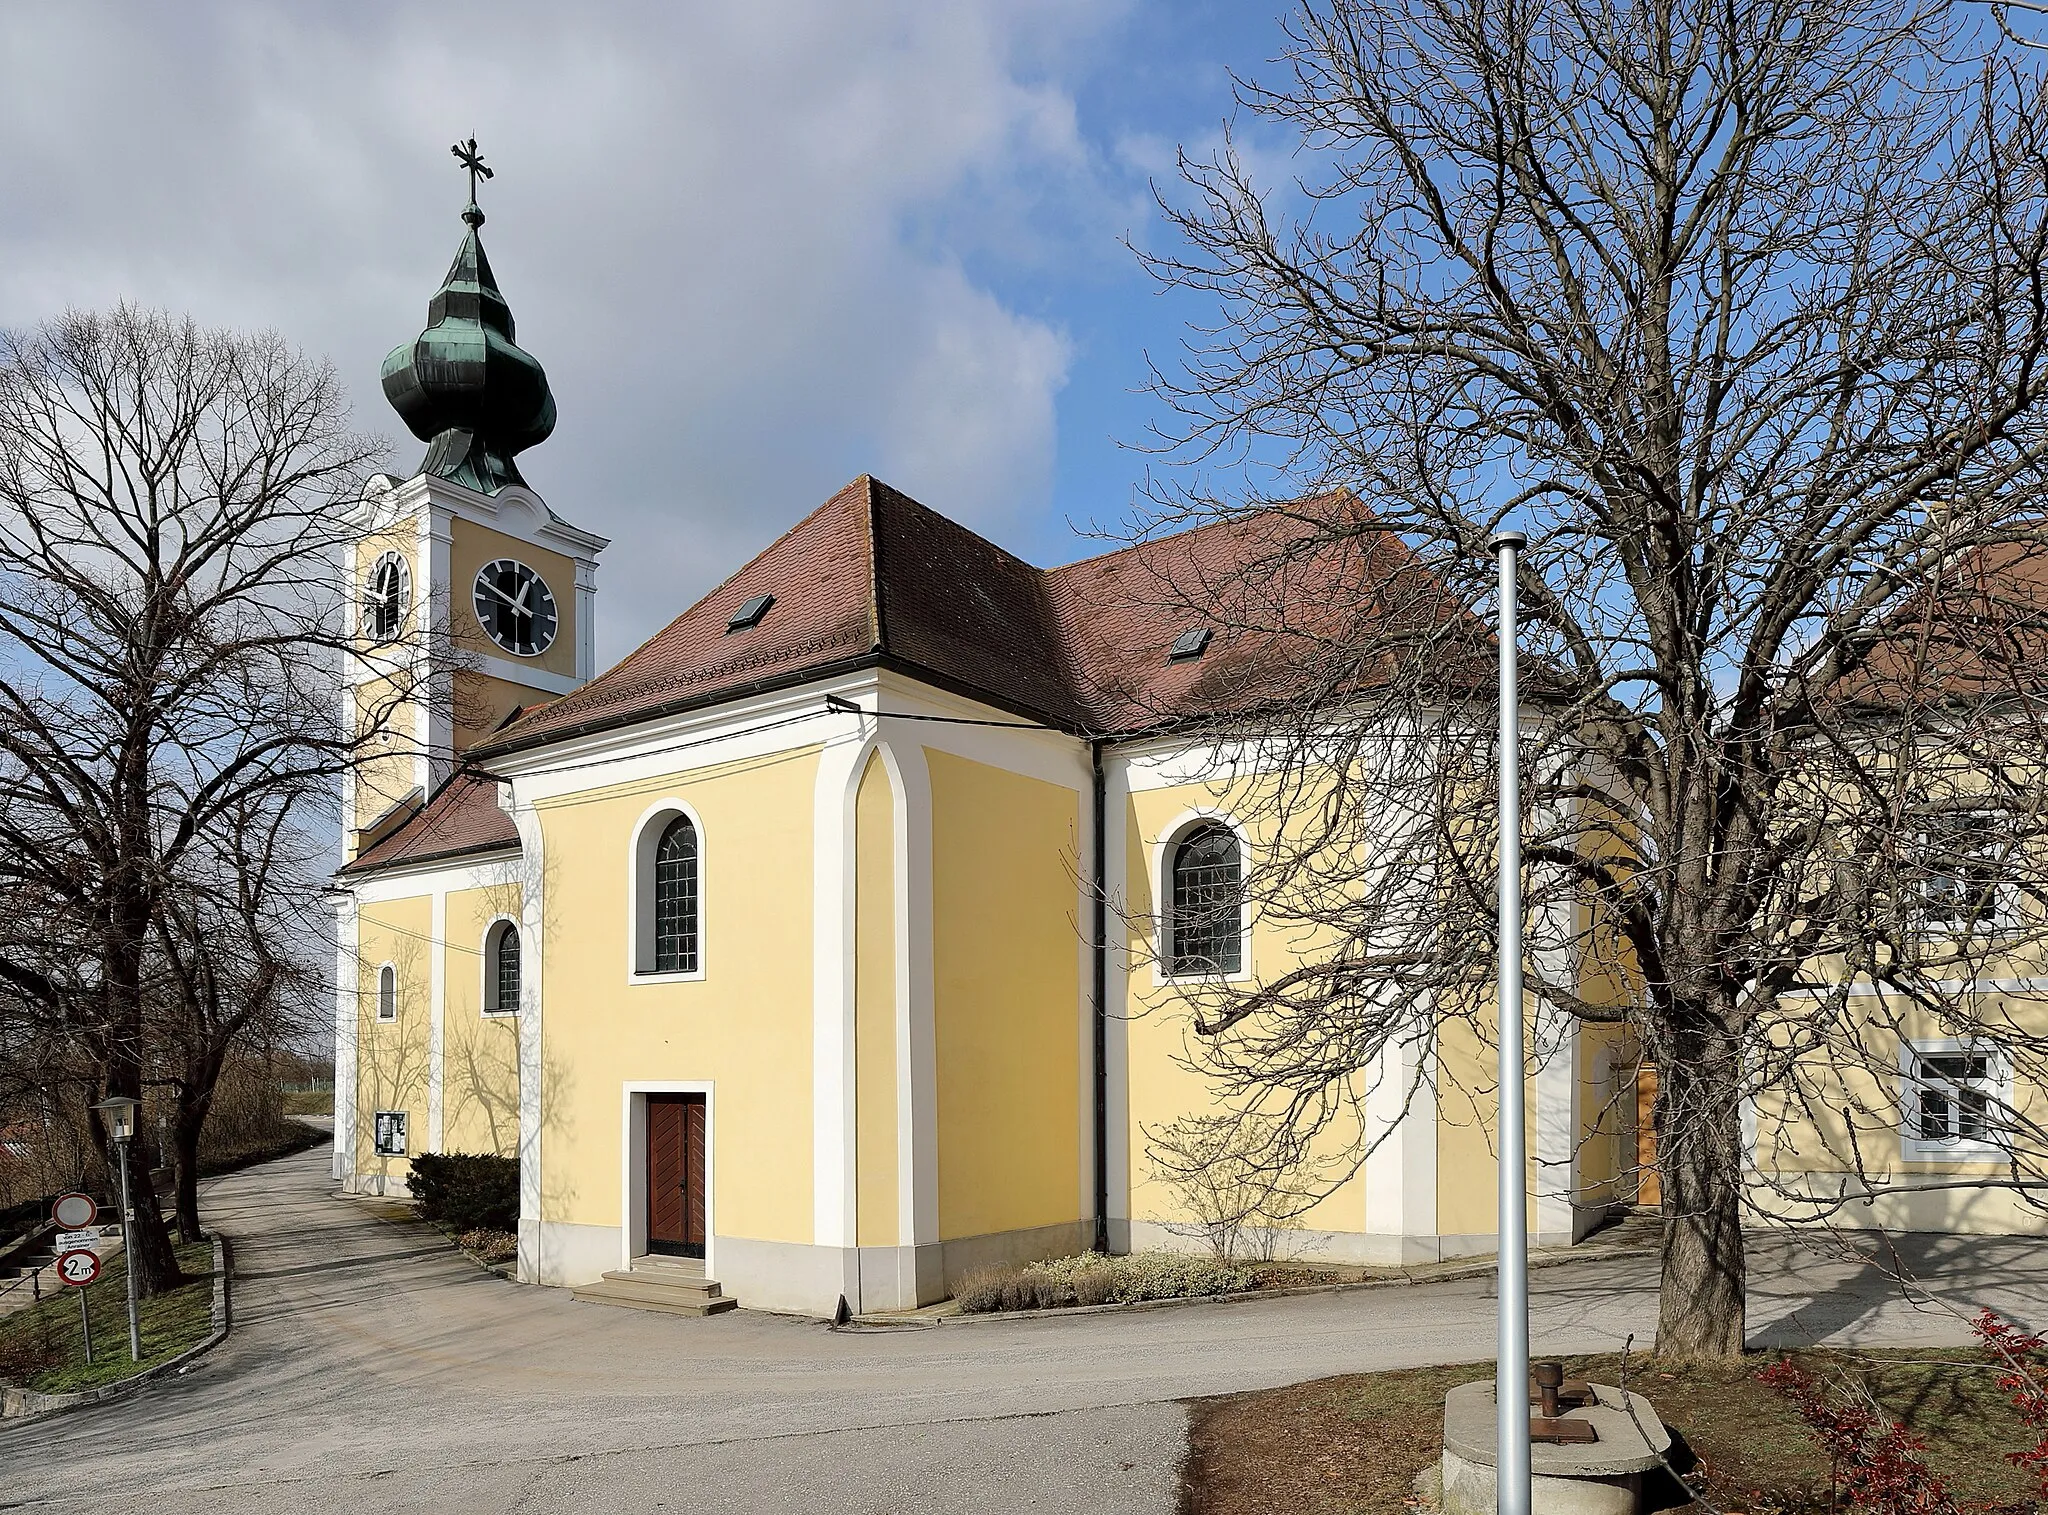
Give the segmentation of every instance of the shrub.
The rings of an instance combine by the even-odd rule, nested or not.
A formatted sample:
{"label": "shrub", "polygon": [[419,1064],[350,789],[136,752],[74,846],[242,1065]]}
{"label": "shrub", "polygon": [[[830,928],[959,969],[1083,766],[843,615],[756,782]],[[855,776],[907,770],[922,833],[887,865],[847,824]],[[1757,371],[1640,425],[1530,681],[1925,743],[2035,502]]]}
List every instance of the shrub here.
{"label": "shrub", "polygon": [[412,1159],[409,1186],[416,1210],[423,1218],[462,1233],[480,1230],[516,1232],[519,1215],[519,1165],[516,1159],[491,1155],[450,1153],[420,1155]]}
{"label": "shrub", "polygon": [[956,1296],[964,1313],[988,1313],[1003,1309],[1003,1287],[1005,1279],[1011,1275],[1006,1270],[985,1268],[975,1270],[967,1274],[956,1290]]}
{"label": "shrub", "polygon": [[458,1235],[457,1242],[460,1247],[486,1264],[495,1264],[512,1260],[517,1257],[518,1243],[516,1233],[490,1229],[474,1229]]}

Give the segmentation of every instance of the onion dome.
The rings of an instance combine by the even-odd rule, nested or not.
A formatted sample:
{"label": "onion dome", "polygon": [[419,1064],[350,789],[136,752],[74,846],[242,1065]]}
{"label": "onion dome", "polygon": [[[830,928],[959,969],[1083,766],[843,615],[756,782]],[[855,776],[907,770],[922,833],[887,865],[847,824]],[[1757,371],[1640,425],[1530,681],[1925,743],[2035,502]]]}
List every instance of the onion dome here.
{"label": "onion dome", "polygon": [[514,343],[514,318],[497,286],[478,234],[485,217],[473,200],[461,213],[468,230],[443,284],[429,303],[427,328],[418,337],[394,349],[383,362],[381,374],[384,395],[415,436],[429,444],[420,470],[492,495],[509,483],[524,484],[513,456],[547,439],[555,426],[556,410],[541,363]]}

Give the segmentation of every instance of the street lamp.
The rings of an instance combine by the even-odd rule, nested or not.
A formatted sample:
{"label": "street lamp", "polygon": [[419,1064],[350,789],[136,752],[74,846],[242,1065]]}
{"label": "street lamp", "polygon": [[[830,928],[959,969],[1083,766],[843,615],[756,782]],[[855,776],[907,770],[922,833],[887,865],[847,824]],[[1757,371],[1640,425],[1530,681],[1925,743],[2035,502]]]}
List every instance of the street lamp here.
{"label": "street lamp", "polygon": [[1524,1097],[1525,1075],[1519,754],[1519,702],[1517,682],[1518,562],[1527,538],[1520,532],[1500,531],[1490,541],[1498,559],[1499,633],[1499,706],[1498,991],[1499,1098],[1497,1424],[1497,1515],[1531,1515],[1531,1485]]}
{"label": "street lamp", "polygon": [[132,1361],[141,1362],[135,1254],[136,1239],[130,1200],[128,1147],[136,1131],[140,1101],[129,1096],[113,1095],[93,1108],[101,1113],[108,1132],[115,1144],[120,1193],[123,1245],[127,1254],[124,1267],[131,1353]]}

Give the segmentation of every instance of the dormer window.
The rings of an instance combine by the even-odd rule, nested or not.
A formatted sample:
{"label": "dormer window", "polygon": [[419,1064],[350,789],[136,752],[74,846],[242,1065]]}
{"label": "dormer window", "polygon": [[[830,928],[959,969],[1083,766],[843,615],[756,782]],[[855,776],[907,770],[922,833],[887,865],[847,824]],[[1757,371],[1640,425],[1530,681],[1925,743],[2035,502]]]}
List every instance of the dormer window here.
{"label": "dormer window", "polygon": [[726,628],[728,634],[749,629],[759,624],[773,604],[776,597],[771,594],[764,594],[748,598],[729,619]]}
{"label": "dormer window", "polygon": [[1202,657],[1211,639],[1211,629],[1207,627],[1196,627],[1183,631],[1170,645],[1167,655],[1168,663],[1194,660]]}

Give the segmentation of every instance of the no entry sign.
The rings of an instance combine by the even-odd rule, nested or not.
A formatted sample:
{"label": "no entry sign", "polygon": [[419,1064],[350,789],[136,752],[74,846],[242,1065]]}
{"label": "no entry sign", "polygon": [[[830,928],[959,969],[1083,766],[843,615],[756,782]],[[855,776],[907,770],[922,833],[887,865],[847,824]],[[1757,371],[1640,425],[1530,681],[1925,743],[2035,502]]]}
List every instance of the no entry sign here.
{"label": "no entry sign", "polygon": [[100,1259],[95,1253],[87,1251],[71,1251],[60,1254],[56,1259],[55,1267],[61,1282],[68,1286],[83,1287],[95,1281],[100,1274]]}
{"label": "no entry sign", "polygon": [[80,1230],[93,1225],[97,1217],[97,1206],[89,1195],[79,1192],[68,1192],[58,1197],[53,1204],[52,1217],[56,1224],[68,1231]]}

